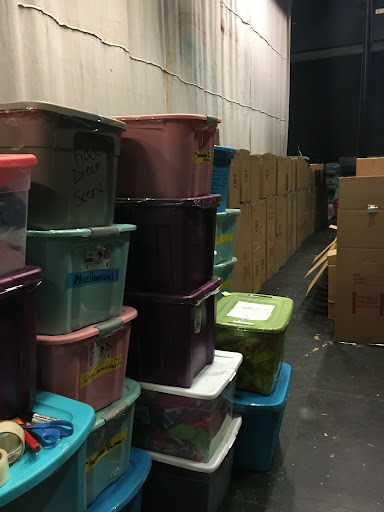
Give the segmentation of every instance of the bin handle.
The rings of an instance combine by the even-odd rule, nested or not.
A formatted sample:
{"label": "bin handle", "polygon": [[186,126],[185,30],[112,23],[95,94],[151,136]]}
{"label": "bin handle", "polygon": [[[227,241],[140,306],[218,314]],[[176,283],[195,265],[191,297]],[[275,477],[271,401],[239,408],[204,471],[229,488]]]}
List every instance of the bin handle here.
{"label": "bin handle", "polygon": [[208,124],[218,124],[218,118],[214,116],[210,116],[208,115],[206,116],[207,118],[205,122]]}
{"label": "bin handle", "polygon": [[26,293],[29,293],[35,290],[42,282],[41,280],[34,283],[30,283],[30,284],[26,283],[10,287],[4,290],[0,290],[0,295],[6,295],[4,294],[15,292],[23,288]]}
{"label": "bin handle", "polygon": [[98,336],[102,336],[110,334],[120,329],[124,326],[124,323],[122,319],[118,317],[119,318],[113,318],[99,323],[94,325],[94,328],[98,330],[99,331]]}
{"label": "bin handle", "polygon": [[99,237],[114,236],[118,236],[120,235],[120,231],[118,227],[116,226],[106,226],[102,227],[90,227],[92,234],[89,236],[94,237]]}

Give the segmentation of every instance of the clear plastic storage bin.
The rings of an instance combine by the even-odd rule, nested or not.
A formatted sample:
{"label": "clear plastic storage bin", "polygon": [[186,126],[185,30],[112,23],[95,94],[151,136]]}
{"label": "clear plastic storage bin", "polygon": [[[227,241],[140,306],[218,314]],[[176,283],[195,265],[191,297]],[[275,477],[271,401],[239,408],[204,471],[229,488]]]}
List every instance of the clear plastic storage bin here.
{"label": "clear plastic storage bin", "polygon": [[238,216],[241,212],[240,209],[228,209],[223,212],[217,212],[216,225],[215,250],[214,264],[216,265],[223,262],[231,260],[233,258],[234,254],[235,241]]}
{"label": "clear plastic storage bin", "polygon": [[122,137],[121,151],[118,170],[117,197],[124,198],[182,198],[208,195],[211,183],[214,143],[217,125],[221,119],[204,115],[184,114],[161,114],[159,115],[123,116],[114,118],[126,123],[126,129]]}
{"label": "clear plastic storage bin", "polygon": [[124,123],[94,114],[43,102],[27,101],[0,105],[0,153],[31,153],[37,156],[38,162],[33,171],[28,214],[28,227],[36,229],[66,229],[93,226],[105,226],[113,223],[113,213],[116,185],[117,163],[120,147],[120,137],[125,128]]}
{"label": "clear plastic storage bin", "polygon": [[226,208],[228,191],[229,179],[231,163],[232,160],[236,154],[236,150],[235,149],[219,146],[214,146],[214,155],[211,186],[210,191],[211,194],[221,194],[221,202],[218,208],[218,212],[224,212]]}
{"label": "clear plastic storage bin", "polygon": [[165,511],[170,512],[217,512],[230,484],[234,452],[234,444],[241,425],[241,416],[232,420],[230,428],[209,463],[201,463],[156,453],[150,452],[153,463],[151,472],[143,489],[143,512]]}
{"label": "clear plastic storage bin", "polygon": [[31,168],[35,165],[37,161],[34,155],[0,155],[0,276],[23,269],[25,265],[25,256],[28,202],[28,195],[30,187]]}
{"label": "clear plastic storage bin", "polygon": [[[227,261],[214,265],[214,269],[213,272],[214,276],[220,277],[223,281],[219,291],[224,292],[231,292],[232,286],[232,282],[234,267],[238,259],[234,256],[231,260]],[[219,298],[221,297],[219,294]]]}
{"label": "clear plastic storage bin", "polygon": [[237,388],[265,395],[270,395],[274,389],[280,365],[284,355],[286,331],[292,314],[293,306],[293,301],[289,298],[264,295],[241,293],[232,293],[218,301],[217,306],[216,335],[216,347],[219,349],[239,352],[243,354],[244,360],[238,372]]}
{"label": "clear plastic storage bin", "polygon": [[145,383],[141,383],[142,393],[137,403],[135,417],[133,440],[133,444],[138,447],[176,457],[202,462],[209,461],[218,448],[232,421],[233,403],[235,391],[236,373],[242,361],[242,355],[229,352],[216,351],[213,363],[205,367],[195,378],[191,388],[187,389]]}
{"label": "clear plastic storage bin", "polygon": [[135,227],[131,225],[113,225],[108,227],[66,230],[28,231],[27,262],[41,266],[44,273],[44,284],[39,288],[37,296],[37,333],[44,335],[62,335],[119,315],[122,307],[128,254],[131,234]]}
{"label": "clear plastic storage bin", "polygon": [[129,463],[135,404],[136,400],[140,394],[140,384],[130,379],[125,379],[122,397],[116,402],[97,412],[94,427],[87,440],[87,458],[86,462],[87,486],[87,504],[89,505],[111,484],[120,478],[128,469]]}
{"label": "clear plastic storage bin", "polygon": [[87,327],[67,335],[57,336],[37,336],[38,348],[38,380],[40,388],[90,404],[97,411],[118,400],[122,397],[123,390],[132,320],[136,318],[138,311],[124,306],[119,317]]}

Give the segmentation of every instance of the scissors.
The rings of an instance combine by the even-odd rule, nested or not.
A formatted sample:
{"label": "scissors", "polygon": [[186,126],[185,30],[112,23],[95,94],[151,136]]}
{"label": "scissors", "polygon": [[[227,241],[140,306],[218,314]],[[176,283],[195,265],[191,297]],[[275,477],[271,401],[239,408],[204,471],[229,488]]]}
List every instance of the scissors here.
{"label": "scissors", "polygon": [[55,445],[58,440],[62,437],[67,437],[72,435],[74,431],[73,425],[71,422],[64,420],[55,420],[45,423],[41,423],[33,424],[27,423],[21,426],[30,433],[31,433],[40,444],[45,447],[50,447]]}

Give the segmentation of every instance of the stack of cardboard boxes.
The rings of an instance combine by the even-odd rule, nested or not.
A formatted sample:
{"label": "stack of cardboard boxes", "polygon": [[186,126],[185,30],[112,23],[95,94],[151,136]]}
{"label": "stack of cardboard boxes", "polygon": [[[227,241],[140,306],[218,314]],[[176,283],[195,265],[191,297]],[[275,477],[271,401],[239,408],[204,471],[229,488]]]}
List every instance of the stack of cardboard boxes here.
{"label": "stack of cardboard boxes", "polygon": [[338,234],[336,274],[335,340],[365,344],[384,343],[384,158],[357,159],[356,177],[340,178],[339,185]]}
{"label": "stack of cardboard boxes", "polygon": [[315,225],[316,193],[315,173],[309,169],[304,159],[276,156],[268,153],[261,155],[254,155],[245,150],[240,150],[233,161],[231,168],[227,207],[241,209],[237,230],[235,252],[238,262],[235,267],[232,287],[234,291],[251,292],[259,291],[264,282],[274,274],[296,250],[307,236],[314,231]]}

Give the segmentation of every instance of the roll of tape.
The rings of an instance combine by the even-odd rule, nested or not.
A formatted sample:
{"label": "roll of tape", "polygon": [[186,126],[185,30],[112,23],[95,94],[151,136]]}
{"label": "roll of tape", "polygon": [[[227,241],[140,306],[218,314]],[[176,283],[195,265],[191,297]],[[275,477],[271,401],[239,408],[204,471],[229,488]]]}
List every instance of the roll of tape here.
{"label": "roll of tape", "polygon": [[4,421],[0,423],[0,449],[3,449],[8,455],[8,460],[10,466],[22,457],[25,447],[25,437],[23,428],[19,425],[12,421]]}
{"label": "roll of tape", "polygon": [[9,479],[9,468],[8,455],[6,451],[2,449],[0,449],[0,487],[2,487]]}

